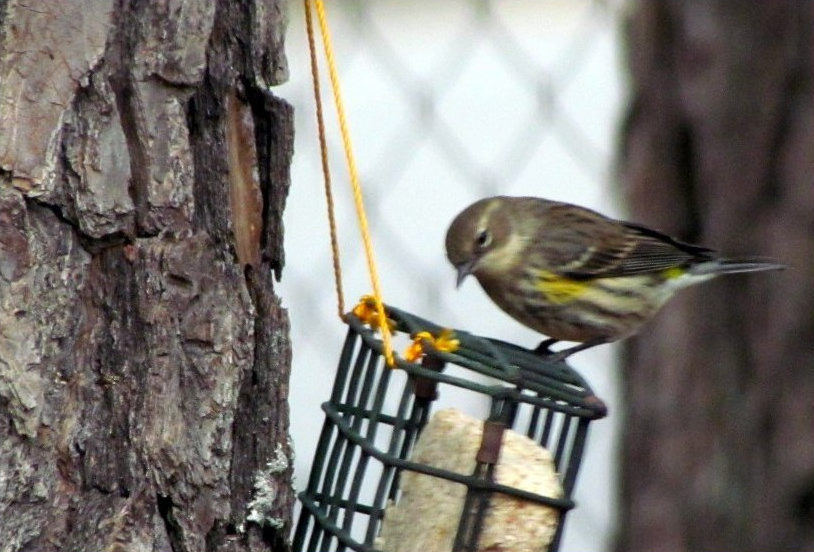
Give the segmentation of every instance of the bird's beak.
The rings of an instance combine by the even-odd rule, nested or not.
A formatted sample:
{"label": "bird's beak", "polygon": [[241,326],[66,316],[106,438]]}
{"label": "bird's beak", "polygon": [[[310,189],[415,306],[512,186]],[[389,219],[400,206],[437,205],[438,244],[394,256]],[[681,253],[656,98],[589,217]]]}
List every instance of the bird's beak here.
{"label": "bird's beak", "polygon": [[475,264],[476,259],[472,260],[456,266],[457,273],[456,282],[456,288],[460,286],[462,282],[467,276],[471,274]]}

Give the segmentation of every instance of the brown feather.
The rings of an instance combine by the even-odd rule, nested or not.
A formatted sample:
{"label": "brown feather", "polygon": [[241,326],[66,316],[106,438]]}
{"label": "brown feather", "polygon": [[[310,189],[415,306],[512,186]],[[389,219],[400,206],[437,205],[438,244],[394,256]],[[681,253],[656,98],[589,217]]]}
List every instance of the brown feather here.
{"label": "brown feather", "polygon": [[535,240],[544,250],[544,256],[550,263],[550,268],[565,276],[575,279],[618,276],[653,273],[675,267],[686,266],[716,258],[714,250],[685,243],[657,231],[638,225],[608,218],[591,210],[572,205],[551,202],[537,204],[541,223]]}

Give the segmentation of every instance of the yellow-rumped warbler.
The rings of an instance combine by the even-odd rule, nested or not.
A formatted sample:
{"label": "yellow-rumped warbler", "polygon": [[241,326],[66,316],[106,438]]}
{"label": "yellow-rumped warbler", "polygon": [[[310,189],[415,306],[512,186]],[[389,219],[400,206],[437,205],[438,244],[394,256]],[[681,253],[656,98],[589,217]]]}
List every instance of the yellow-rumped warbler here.
{"label": "yellow-rumped warbler", "polygon": [[491,299],[502,309],[523,324],[550,337],[540,345],[540,351],[559,340],[578,342],[582,344],[552,354],[552,360],[560,360],[577,351],[633,335],[680,288],[726,273],[782,269],[783,265],[756,259],[725,259],[709,248],[687,244],[644,226],[610,219],[594,211],[571,204],[530,197],[500,197],[483,199],[469,206],[454,219],[446,235],[446,255],[457,271],[457,286],[468,274],[473,274]]}

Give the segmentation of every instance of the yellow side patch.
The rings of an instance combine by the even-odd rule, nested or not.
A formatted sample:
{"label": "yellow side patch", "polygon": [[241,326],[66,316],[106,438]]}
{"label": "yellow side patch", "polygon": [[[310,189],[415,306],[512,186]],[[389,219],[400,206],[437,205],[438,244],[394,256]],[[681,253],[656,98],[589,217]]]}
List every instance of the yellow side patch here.
{"label": "yellow side patch", "polygon": [[547,301],[554,303],[566,303],[574,300],[585,293],[590,288],[590,281],[579,281],[563,277],[548,271],[540,271],[536,285],[540,292],[544,294]]}
{"label": "yellow side patch", "polygon": [[666,279],[674,279],[682,276],[686,273],[686,269],[679,267],[673,267],[666,269],[662,272],[662,276]]}

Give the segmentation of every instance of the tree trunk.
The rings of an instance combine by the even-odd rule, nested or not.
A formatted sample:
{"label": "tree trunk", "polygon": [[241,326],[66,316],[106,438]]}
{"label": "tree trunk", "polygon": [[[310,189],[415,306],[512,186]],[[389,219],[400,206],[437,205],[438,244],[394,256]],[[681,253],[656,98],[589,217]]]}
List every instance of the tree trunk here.
{"label": "tree trunk", "polygon": [[167,0],[159,3],[130,0],[0,0],[0,551],[286,551],[292,501],[287,396],[290,353],[287,315],[273,291],[271,271],[279,275],[283,265],[281,214],[288,189],[293,132],[291,107],[267,91],[285,78],[282,0]]}
{"label": "tree trunk", "polygon": [[732,255],[766,255],[791,266],[786,272],[731,276],[682,292],[629,348],[624,381],[627,409],[624,442],[620,552],[814,551],[814,261],[814,3],[752,0],[747,2],[670,0],[639,2],[629,21],[629,56],[632,73],[633,103],[624,133],[622,169],[634,218],[690,241],[718,248]]}

